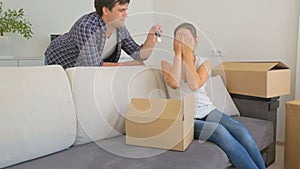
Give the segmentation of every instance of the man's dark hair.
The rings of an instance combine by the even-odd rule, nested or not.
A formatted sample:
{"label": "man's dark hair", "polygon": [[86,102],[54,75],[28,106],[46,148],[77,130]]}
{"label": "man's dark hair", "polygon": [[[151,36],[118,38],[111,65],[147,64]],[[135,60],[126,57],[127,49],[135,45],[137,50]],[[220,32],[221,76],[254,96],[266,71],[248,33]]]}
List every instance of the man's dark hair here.
{"label": "man's dark hair", "polygon": [[119,3],[121,5],[128,3],[130,3],[130,0],[95,0],[94,2],[94,6],[96,10],[96,13],[100,16],[104,15],[103,14],[102,9],[103,7],[107,7],[110,11],[115,5],[115,4]]}
{"label": "man's dark hair", "polygon": [[175,28],[174,33],[174,37],[176,37],[176,34],[178,30],[184,28],[189,30],[192,34],[194,38],[197,38],[197,33],[196,29],[194,25],[190,23],[183,23],[181,24]]}

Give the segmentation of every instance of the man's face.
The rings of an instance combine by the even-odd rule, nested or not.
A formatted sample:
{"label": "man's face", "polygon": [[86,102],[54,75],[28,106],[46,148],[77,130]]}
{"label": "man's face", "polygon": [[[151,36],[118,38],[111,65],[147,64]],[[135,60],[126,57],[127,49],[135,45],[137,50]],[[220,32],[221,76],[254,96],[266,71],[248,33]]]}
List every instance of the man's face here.
{"label": "man's face", "polygon": [[111,10],[111,11],[107,9],[104,15],[106,15],[108,23],[105,23],[112,27],[120,27],[124,26],[125,22],[125,18],[127,17],[128,3],[121,5],[118,2]]}

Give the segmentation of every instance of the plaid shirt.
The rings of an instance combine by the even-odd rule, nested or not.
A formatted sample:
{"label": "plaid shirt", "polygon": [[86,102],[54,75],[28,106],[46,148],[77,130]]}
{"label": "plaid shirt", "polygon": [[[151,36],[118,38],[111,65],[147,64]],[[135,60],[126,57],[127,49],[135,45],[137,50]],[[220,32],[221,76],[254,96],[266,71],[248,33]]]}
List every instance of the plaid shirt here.
{"label": "plaid shirt", "polygon": [[125,27],[117,28],[117,45],[116,49],[111,56],[102,61],[101,57],[106,39],[106,27],[104,22],[100,16],[95,13],[97,12],[92,12],[80,18],[72,27],[69,32],[62,35],[53,40],[47,49],[45,53],[45,64],[51,65],[52,64],[57,64],[61,65],[65,69],[70,67],[79,66],[102,66],[103,62],[118,62],[121,54],[121,48],[130,56],[135,59],[140,60],[140,52],[141,46],[135,43],[128,31]]}

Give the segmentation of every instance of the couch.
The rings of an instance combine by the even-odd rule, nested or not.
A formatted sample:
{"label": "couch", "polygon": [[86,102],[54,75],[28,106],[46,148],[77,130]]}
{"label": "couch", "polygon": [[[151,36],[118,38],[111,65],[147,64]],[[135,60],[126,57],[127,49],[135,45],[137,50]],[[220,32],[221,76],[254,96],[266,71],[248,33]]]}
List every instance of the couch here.
{"label": "couch", "polygon": [[[0,108],[0,168],[15,169],[117,169],[180,169],[184,168],[193,169],[222,169],[232,166],[226,155],[219,147],[209,141],[201,142],[194,140],[184,152],[133,146],[125,144],[125,122],[124,118],[131,98],[167,98],[168,94],[159,69],[148,66],[116,67],[78,67],[65,70],[57,65],[51,66],[29,67],[0,67]],[[242,123],[249,129],[263,154],[268,147],[273,141],[273,124],[269,121],[258,119],[243,117],[234,104],[219,77],[210,77],[207,88],[213,101],[216,106]]]}

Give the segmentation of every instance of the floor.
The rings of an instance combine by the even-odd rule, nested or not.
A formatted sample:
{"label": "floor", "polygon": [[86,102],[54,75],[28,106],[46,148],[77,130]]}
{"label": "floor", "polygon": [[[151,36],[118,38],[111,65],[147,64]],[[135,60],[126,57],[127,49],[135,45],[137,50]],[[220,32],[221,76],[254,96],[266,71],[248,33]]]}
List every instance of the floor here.
{"label": "floor", "polygon": [[284,146],[280,145],[277,145],[276,148],[276,154],[275,161],[272,165],[267,168],[268,169],[283,169],[284,167]]}

